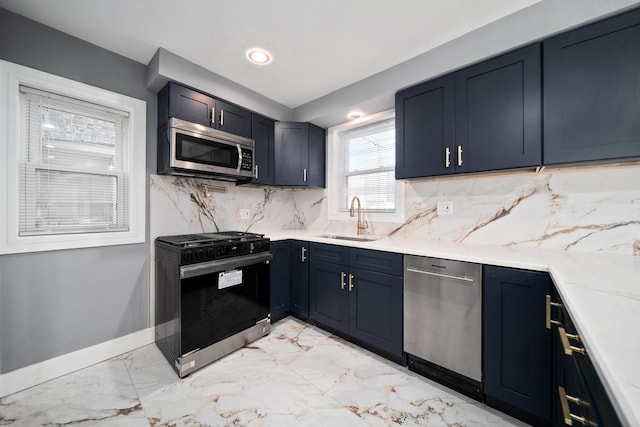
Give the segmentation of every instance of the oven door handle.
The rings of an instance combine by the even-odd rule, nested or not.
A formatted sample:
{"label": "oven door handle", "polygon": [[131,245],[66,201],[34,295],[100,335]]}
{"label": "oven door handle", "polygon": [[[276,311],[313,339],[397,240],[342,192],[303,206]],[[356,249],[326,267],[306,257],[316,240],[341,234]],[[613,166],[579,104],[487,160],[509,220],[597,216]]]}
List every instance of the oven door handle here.
{"label": "oven door handle", "polygon": [[271,260],[272,256],[271,252],[261,252],[259,253],[233,257],[220,260],[199,263],[180,267],[180,278],[184,279],[207,274],[229,271],[251,265],[267,262]]}

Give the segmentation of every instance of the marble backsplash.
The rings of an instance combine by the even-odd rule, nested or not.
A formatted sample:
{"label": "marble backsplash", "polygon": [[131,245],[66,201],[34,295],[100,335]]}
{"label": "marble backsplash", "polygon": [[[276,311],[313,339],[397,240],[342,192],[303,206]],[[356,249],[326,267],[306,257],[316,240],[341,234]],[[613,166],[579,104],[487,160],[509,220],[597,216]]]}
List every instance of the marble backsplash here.
{"label": "marble backsplash", "polygon": [[[369,220],[369,234],[411,236],[443,241],[498,245],[519,245],[582,251],[599,251],[640,256],[640,163],[621,166],[606,166],[554,169],[541,172],[523,171],[405,181],[405,221],[401,223],[386,223]],[[239,186],[235,184],[169,176],[152,175],[150,186],[150,226],[151,240],[160,235],[164,235],[224,230],[267,232],[271,230],[298,229],[351,234],[355,233],[355,221],[328,221],[325,189],[289,189],[273,187]],[[453,216],[438,216],[436,210],[437,201],[453,201]],[[204,192],[203,183],[227,188],[226,193]],[[250,219],[240,220],[240,208],[251,211]]]}

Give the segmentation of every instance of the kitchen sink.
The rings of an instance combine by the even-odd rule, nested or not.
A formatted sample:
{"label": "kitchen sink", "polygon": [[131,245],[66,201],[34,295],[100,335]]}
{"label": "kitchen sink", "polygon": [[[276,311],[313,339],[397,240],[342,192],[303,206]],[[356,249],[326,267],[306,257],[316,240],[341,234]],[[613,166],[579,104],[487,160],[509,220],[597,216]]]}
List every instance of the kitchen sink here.
{"label": "kitchen sink", "polygon": [[379,239],[379,237],[356,236],[344,236],[329,234],[326,234],[317,236],[318,237],[332,239],[352,241],[367,242],[375,241]]}

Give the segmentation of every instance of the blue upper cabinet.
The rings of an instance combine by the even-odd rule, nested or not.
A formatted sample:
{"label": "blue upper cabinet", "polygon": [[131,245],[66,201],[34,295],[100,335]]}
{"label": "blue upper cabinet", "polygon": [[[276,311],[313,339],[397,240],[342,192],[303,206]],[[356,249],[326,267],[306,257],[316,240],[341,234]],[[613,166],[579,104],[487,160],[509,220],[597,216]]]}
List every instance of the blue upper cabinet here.
{"label": "blue upper cabinet", "polygon": [[395,171],[397,179],[422,177],[454,173],[454,168],[451,163],[451,152],[454,142],[454,79],[452,74],[401,91],[396,94],[396,167]]}
{"label": "blue upper cabinet", "polygon": [[215,127],[215,113],[216,101],[213,97],[183,86],[177,84],[173,82],[169,82],[158,94],[158,127],[162,126],[171,117],[177,118],[206,126]]}
{"label": "blue upper cabinet", "polygon": [[162,126],[169,118],[173,117],[226,131],[238,135],[251,138],[252,126],[251,112],[202,92],[181,85],[170,81],[158,94],[158,126]]}
{"label": "blue upper cabinet", "polygon": [[310,123],[292,122],[275,122],[275,185],[288,186],[325,187],[325,130]]}
{"label": "blue upper cabinet", "polygon": [[273,185],[275,176],[274,136],[274,121],[265,117],[256,114],[252,114],[252,137],[255,142],[255,166],[253,182],[257,184]]}
{"label": "blue upper cabinet", "polygon": [[535,44],[480,63],[464,69],[401,91],[396,94],[396,178],[412,178],[537,166],[541,165],[541,89],[540,45]]}
{"label": "blue upper cabinet", "polygon": [[252,138],[252,115],[250,111],[244,109],[221,100],[216,100],[216,112],[217,116],[216,127],[221,130],[248,138]]}
{"label": "blue upper cabinet", "polygon": [[471,66],[455,73],[455,131],[454,160],[456,172],[475,172],[538,166],[541,164],[541,83],[540,44],[535,44]]}
{"label": "blue upper cabinet", "polygon": [[636,10],[556,36],[544,42],[544,164],[553,164],[599,160],[614,160],[640,156],[640,10]]}

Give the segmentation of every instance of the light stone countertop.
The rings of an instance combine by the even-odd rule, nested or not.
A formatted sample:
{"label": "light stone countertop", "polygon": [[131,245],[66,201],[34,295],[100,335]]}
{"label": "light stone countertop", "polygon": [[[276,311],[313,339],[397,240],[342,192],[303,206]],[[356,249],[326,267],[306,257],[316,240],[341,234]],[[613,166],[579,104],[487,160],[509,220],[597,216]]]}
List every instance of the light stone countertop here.
{"label": "light stone countertop", "polygon": [[448,259],[515,268],[549,272],[566,307],[573,320],[585,347],[623,424],[627,426],[640,426],[640,257],[588,252],[575,252],[527,247],[476,245],[433,241],[415,238],[384,237],[370,242],[353,241],[319,237],[330,233],[320,231],[272,230],[264,231],[272,241],[294,239],[399,253]]}

